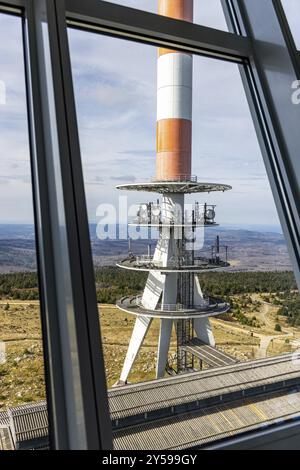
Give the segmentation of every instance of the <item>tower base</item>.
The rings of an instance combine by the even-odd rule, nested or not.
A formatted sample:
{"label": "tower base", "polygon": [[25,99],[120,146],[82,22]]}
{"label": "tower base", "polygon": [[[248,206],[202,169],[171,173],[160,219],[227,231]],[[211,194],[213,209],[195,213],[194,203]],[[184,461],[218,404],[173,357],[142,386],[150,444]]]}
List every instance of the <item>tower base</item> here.
{"label": "tower base", "polygon": [[[186,319],[177,320],[160,318],[160,330],[157,353],[156,370],[156,379],[164,378],[168,362],[168,356],[173,328],[175,326],[177,337],[177,373],[189,372],[193,368],[193,360],[183,348],[195,335],[201,342],[213,347],[215,347],[215,342],[209,318],[195,319],[186,320]],[[123,385],[127,383],[128,377],[132,368],[139,351],[144,341],[153,319],[150,317],[142,317],[138,316],[136,320],[121,374],[120,378],[119,385]]]}

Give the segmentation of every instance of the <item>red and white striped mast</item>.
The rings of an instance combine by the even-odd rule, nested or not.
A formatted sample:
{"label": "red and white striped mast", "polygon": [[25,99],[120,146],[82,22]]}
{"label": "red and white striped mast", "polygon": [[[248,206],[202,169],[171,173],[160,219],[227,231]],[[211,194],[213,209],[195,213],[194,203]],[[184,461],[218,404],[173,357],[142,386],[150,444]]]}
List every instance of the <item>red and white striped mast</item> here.
{"label": "red and white striped mast", "polygon": [[[136,257],[132,255],[117,265],[124,269],[149,272],[148,278],[142,296],[125,297],[116,304],[122,310],[137,316],[121,374],[119,384],[126,383],[131,369],[154,317],[160,320],[160,329],[156,365],[156,378],[164,377],[173,327],[176,326],[178,350],[180,354],[184,351],[182,341],[178,332],[186,330],[188,324],[202,342],[214,346],[215,344],[209,317],[224,313],[230,308],[225,302],[220,303],[214,299],[204,299],[196,272],[227,265],[218,258],[218,266],[214,265],[214,260],[201,258],[198,265],[186,247],[186,233],[195,231],[196,227],[213,226],[215,217],[214,206],[206,206],[201,213],[197,202],[191,218],[187,217],[184,205],[185,194],[229,190],[230,186],[208,183],[199,183],[191,176],[192,156],[192,102],[193,80],[193,56],[188,53],[159,47],[158,54],[157,107],[157,138],[156,177],[154,181],[143,183],[137,183],[118,186],[119,189],[162,193],[162,202],[155,206],[151,203],[141,205],[135,225],[159,228],[159,239],[153,256]],[[184,21],[193,22],[193,0],[158,0],[158,14]],[[177,357],[177,373],[191,370],[186,357]],[[184,236],[177,238],[178,233]]]}
{"label": "red and white striped mast", "polygon": [[[193,55],[186,53],[159,47],[158,54],[158,78],[157,101],[157,149],[156,176],[157,180],[167,180],[189,179],[191,175],[192,129],[192,104],[193,70]],[[176,19],[193,22],[193,0],[159,0],[158,14]]]}

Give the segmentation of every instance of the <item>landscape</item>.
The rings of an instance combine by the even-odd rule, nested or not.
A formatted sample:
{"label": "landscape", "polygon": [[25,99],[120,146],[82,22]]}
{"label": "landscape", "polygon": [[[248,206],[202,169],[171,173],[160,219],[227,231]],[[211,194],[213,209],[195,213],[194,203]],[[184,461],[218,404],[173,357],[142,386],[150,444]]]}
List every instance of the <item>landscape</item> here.
{"label": "landscape", "polygon": [[[220,236],[221,245],[227,245],[231,264],[229,271],[271,271],[276,270],[280,271],[291,270],[291,266],[284,237],[279,231],[259,230],[242,228],[238,229],[218,227],[212,229],[208,228],[205,233],[205,243],[204,250],[206,250],[214,243],[216,235]],[[36,271],[36,252],[34,234],[34,229],[32,225],[0,225],[0,273]],[[113,266],[128,254],[128,242],[124,240],[99,240],[96,235],[96,225],[90,225],[90,235],[94,261],[95,266]],[[136,254],[147,254],[148,240],[133,241],[131,248]],[[155,239],[152,244],[154,247]]]}
{"label": "landscape", "polygon": [[[300,298],[289,261],[285,242],[282,234],[274,232],[263,232],[247,230],[224,229],[218,231],[224,244],[228,245],[231,267],[225,271],[200,274],[200,280],[205,293],[225,298],[231,305],[230,313],[211,320],[218,348],[240,361],[244,361],[296,351],[300,348]],[[31,226],[12,227],[6,226],[0,228],[0,264],[2,268],[0,281],[0,410],[19,404],[45,399],[45,393],[38,282],[36,270],[34,231]],[[92,236],[92,245],[95,264],[95,278],[102,340],[104,349],[106,374],[108,386],[112,387],[118,380],[135,319],[115,308],[115,301],[122,296],[136,294],[143,289],[146,277],[144,273],[134,273],[130,275],[114,266],[115,262],[126,255],[128,248],[126,241],[100,241]],[[153,379],[155,375],[155,359],[159,324],[154,321],[129,378],[130,383]],[[176,358],[174,331],[169,360],[170,368]],[[207,247],[213,242],[215,233],[208,233]]]}

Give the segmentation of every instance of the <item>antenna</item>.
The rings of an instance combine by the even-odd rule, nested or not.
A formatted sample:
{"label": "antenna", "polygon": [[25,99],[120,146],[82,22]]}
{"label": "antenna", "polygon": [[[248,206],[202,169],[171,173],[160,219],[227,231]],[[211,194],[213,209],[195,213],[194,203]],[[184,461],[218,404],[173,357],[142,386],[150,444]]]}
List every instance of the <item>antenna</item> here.
{"label": "antenna", "polygon": [[[201,212],[197,201],[192,209],[185,209],[185,198],[187,194],[201,194],[228,190],[232,187],[222,184],[202,183],[191,174],[192,162],[192,98],[193,76],[193,56],[184,52],[175,52],[162,48],[158,54],[158,87],[157,136],[156,177],[149,182],[120,185],[119,189],[149,192],[161,194],[161,201],[141,205],[137,221],[132,225],[158,229],[159,235],[153,257],[151,251],[151,243],[148,244],[148,253],[141,256],[132,256],[117,265],[121,268],[134,271],[147,272],[148,276],[143,292],[139,295],[122,297],[116,305],[125,312],[135,316],[136,321],[121,374],[119,384],[126,384],[135,359],[141,347],[154,318],[160,322],[160,331],[156,364],[156,378],[162,378],[165,374],[173,326],[176,325],[177,357],[177,373],[184,373],[194,370],[195,347],[190,344],[197,339],[199,348],[199,343],[215,347],[215,342],[209,318],[227,312],[231,306],[221,300],[203,296],[198,273],[227,266],[220,256],[220,240],[218,236],[212,249],[212,256],[194,257],[196,231],[197,227],[215,227],[215,206],[201,203]],[[167,16],[193,22],[193,0],[159,0],[159,12]]]}

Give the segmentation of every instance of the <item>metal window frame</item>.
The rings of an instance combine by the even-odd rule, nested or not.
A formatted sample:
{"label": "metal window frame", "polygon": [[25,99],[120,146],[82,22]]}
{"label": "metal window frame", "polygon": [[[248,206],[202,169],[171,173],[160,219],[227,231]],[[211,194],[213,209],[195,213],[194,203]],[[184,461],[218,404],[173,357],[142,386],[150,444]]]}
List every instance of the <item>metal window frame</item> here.
{"label": "metal window frame", "polygon": [[[97,305],[82,172],[67,33],[68,26],[155,45],[165,45],[214,58],[238,63],[252,113],[274,197],[287,241],[297,280],[300,288],[300,230],[299,211],[300,173],[296,152],[299,136],[300,107],[289,103],[287,88],[292,78],[299,79],[299,56],[292,39],[280,0],[221,0],[231,33],[180,21],[98,0],[0,0],[0,11],[19,15],[24,18],[24,32],[34,200],[41,296],[41,307],[46,368],[46,378],[52,442],[53,449],[103,449],[112,447],[101,339],[99,334]],[[45,49],[40,29],[43,21],[50,50]],[[288,129],[286,117],[289,112],[294,117]],[[50,96],[46,83],[46,76],[50,71]],[[281,72],[280,84],[276,83],[275,71]],[[267,22],[261,23],[261,18],[268,18]]]}
{"label": "metal window frame", "polygon": [[[299,143],[300,105],[292,104],[292,84],[296,79],[300,80],[300,67],[297,50],[280,0],[221,0],[228,26],[232,32],[250,37],[252,42],[252,53],[247,64],[239,68],[261,149],[278,213],[289,249],[290,256],[299,288],[300,288],[300,177]],[[263,22],[263,18],[268,18],[267,22]]]}
{"label": "metal window frame", "polygon": [[64,12],[62,0],[27,0],[26,5],[24,28],[27,85],[29,100],[29,118],[35,213],[38,250],[40,284],[42,293],[41,304],[44,349],[46,353],[47,373],[46,377],[52,447],[58,449],[108,449],[113,447],[100,334],[88,221],[83,181],[72,77]]}

